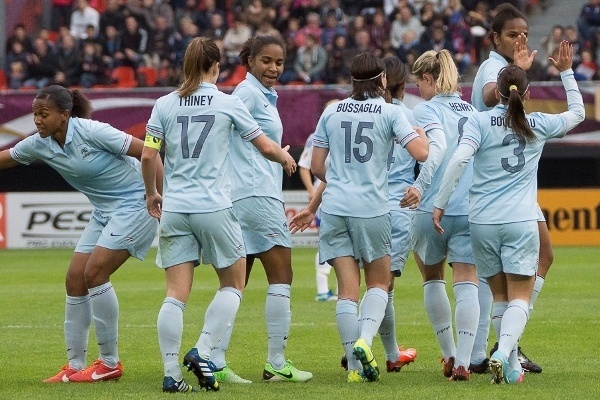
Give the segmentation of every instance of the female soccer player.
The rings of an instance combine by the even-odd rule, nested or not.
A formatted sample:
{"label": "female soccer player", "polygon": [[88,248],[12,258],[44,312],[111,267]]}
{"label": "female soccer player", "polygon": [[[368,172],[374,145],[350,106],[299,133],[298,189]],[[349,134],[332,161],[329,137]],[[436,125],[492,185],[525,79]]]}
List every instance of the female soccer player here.
{"label": "female soccer player", "polygon": [[[348,382],[376,381],[379,377],[379,370],[370,347],[384,317],[387,304],[390,279],[391,218],[389,214],[387,176],[380,173],[387,168],[388,157],[394,138],[417,160],[424,161],[428,153],[428,142],[423,131],[412,127],[403,113],[399,112],[396,106],[385,102],[383,95],[386,84],[385,65],[382,60],[369,53],[363,53],[355,56],[350,70],[353,83],[350,97],[326,108],[318,122],[314,138],[314,146],[311,170],[316,177],[327,183],[322,199],[321,210],[322,220],[319,242],[320,261],[328,260],[333,263],[338,282],[339,292],[336,308],[336,319],[340,336],[348,361]],[[367,289],[361,307],[361,322],[358,318],[358,303],[360,284],[359,260],[363,264]],[[325,166],[325,160],[329,154],[330,160],[329,168]]]}
{"label": "female soccer player", "polygon": [[[399,202],[407,188],[414,182],[415,166],[415,159],[399,144],[395,142],[388,156],[388,203],[391,219],[391,270],[392,274],[388,291],[388,301],[386,306],[385,313],[378,330],[386,355],[386,372],[399,372],[403,366],[412,363],[417,355],[416,349],[412,348],[405,349],[397,343],[395,324],[394,292],[395,278],[401,276],[411,249],[411,220],[414,210],[405,207],[401,207]],[[407,68],[396,55],[383,58],[386,74],[386,84],[384,96],[386,102],[394,104],[404,114],[411,125],[416,125],[412,111],[403,102],[406,86]],[[290,227],[295,228],[303,214],[290,222]],[[341,362],[343,368],[348,369],[348,362],[345,354]]]}
{"label": "female soccer player", "polygon": [[[33,100],[33,115],[37,133],[19,142],[13,148],[0,152],[0,169],[42,160],[58,172],[68,183],[87,197],[94,209],[73,253],[66,275],[66,296],[64,334],[69,362],[55,375],[45,380],[46,383],[63,382],[93,382],[120,379],[123,368],[117,351],[119,309],[117,296],[109,278],[130,256],[143,260],[157,231],[157,222],[146,213],[144,201],[144,190],[138,158],[142,155],[143,142],[107,124],[89,119],[92,110],[89,100],[78,90],[70,91],[61,86],[54,85],[42,89]],[[99,349],[99,358],[86,368],[86,354],[92,317]],[[159,190],[161,190],[162,164],[157,157],[155,168]]]}
{"label": "female soccer player", "polygon": [[[282,168],[261,156],[255,148],[241,138],[233,136],[231,140],[231,150],[229,156],[229,170],[231,182],[231,196],[235,213],[240,222],[246,250],[246,282],[249,277],[254,262],[258,257],[264,268],[268,283],[265,311],[266,315],[268,352],[263,374],[263,381],[303,382],[312,379],[312,373],[298,369],[285,357],[284,352],[290,331],[291,320],[290,299],[290,286],[292,282],[291,239],[283,204],[282,187]],[[273,87],[282,73],[285,56],[284,45],[278,38],[271,36],[258,36],[248,40],[240,53],[240,61],[248,71],[245,80],[238,85],[233,93],[242,100],[267,137],[280,144],[283,132],[282,123],[276,106],[277,94]],[[224,382],[243,383],[251,382],[240,377],[226,364],[225,353],[229,345],[232,329],[231,327],[212,352],[211,359],[217,367],[217,379]]]}
{"label": "female soccer player", "polygon": [[[215,85],[219,75],[220,51],[212,39],[198,37],[191,41],[184,55],[182,84],[179,89],[157,100],[147,126],[147,134],[142,157],[142,171],[146,188],[147,208],[152,217],[160,218],[159,247],[157,261],[159,266],[165,269],[167,284],[167,293],[158,316],[158,338],[164,365],[163,392],[188,392],[194,390],[183,380],[178,357],[183,329],[183,312],[192,286],[194,270],[201,257],[204,264],[212,264],[219,279],[220,286],[206,312],[202,331],[196,344],[184,357],[184,365],[197,376],[200,386],[210,390],[219,390],[209,353],[233,322],[241,300],[245,277],[245,248],[239,224],[230,202],[227,159],[233,125],[238,136],[257,148],[259,157],[266,157],[282,166],[288,174],[294,173],[296,164],[288,152],[264,134],[239,98],[219,92]],[[162,198],[155,184],[155,162],[163,141],[165,142],[165,190]]]}
{"label": "female soccer player", "polygon": [[[451,55],[447,50],[425,52],[414,62],[413,71],[420,94],[426,101],[415,106],[414,114],[417,125],[423,126],[430,139],[430,156],[422,166],[416,182],[410,187],[400,205],[407,206],[418,204],[416,213],[412,219],[413,245],[416,261],[423,278],[425,307],[437,340],[442,351],[443,375],[453,380],[469,380],[469,365],[479,313],[477,275],[470,242],[470,235],[467,217],[468,213],[468,189],[471,183],[472,165],[469,166],[451,200],[448,209],[449,217],[446,221],[446,234],[437,236],[431,225],[433,201],[441,183],[441,179],[449,159],[459,142],[463,126],[476,109],[460,98],[458,83],[459,74]],[[456,345],[452,326],[452,311],[445,287],[444,273],[446,261],[452,267],[455,301]]]}
{"label": "female soccer player", "polygon": [[[479,111],[491,110],[499,101],[496,95],[497,78],[500,70],[510,64],[516,65],[527,71],[532,65],[538,50],[529,53],[527,46],[528,25],[526,17],[511,4],[503,4],[496,9],[496,14],[492,22],[492,39],[495,51],[491,51],[488,59],[482,63],[477,72],[473,84],[471,101],[473,106]],[[487,350],[492,302],[492,295],[485,279],[480,278],[479,285],[480,319],[471,360],[471,371],[477,373],[486,373],[488,364]],[[538,206],[538,223],[540,242],[539,266],[536,275],[536,279],[530,303],[530,313],[542,287],[547,273],[553,261],[553,255],[549,233],[544,216]],[[524,355],[519,347],[518,356],[523,367],[527,371],[537,373],[542,372],[542,368]]]}
{"label": "female soccer player", "polygon": [[464,126],[461,142],[449,163],[436,199],[433,223],[437,232],[444,233],[441,222],[449,198],[464,168],[474,155],[473,183],[470,189],[469,216],[473,249],[479,276],[487,280],[494,297],[493,322],[498,338],[498,348],[492,355],[489,362],[493,383],[515,383],[523,381],[523,370],[516,355],[518,341],[524,330],[528,317],[530,300],[534,284],[540,245],[537,208],[537,168],[544,143],[551,138],[560,137],[585,119],[585,112],[582,98],[573,75],[572,66],[573,46],[565,41],[560,44],[558,59],[548,59],[560,72],[567,96],[568,111],[557,115],[542,113],[525,114],[523,102],[529,96],[526,71],[514,65],[506,66],[498,76],[497,91],[500,103],[491,110],[472,115]]}

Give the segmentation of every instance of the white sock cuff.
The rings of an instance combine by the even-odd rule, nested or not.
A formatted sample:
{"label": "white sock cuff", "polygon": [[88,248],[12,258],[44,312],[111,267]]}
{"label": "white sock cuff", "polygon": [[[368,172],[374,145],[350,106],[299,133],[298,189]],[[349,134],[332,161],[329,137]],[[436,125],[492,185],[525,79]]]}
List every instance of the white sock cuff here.
{"label": "white sock cuff", "polygon": [[276,296],[287,297],[289,298],[291,294],[291,286],[288,284],[269,284],[268,287],[267,296]]}
{"label": "white sock cuff", "polygon": [[444,280],[430,280],[423,283],[423,287],[425,287],[427,285],[432,285],[437,284],[435,285],[440,285],[440,284],[444,286],[446,285],[446,281]]}
{"label": "white sock cuff", "polygon": [[388,291],[377,287],[373,287],[368,289],[365,297],[370,295],[377,296],[381,298],[387,303],[388,299]]}
{"label": "white sock cuff", "polygon": [[358,315],[358,303],[354,301],[346,299],[339,299],[336,304],[336,315],[343,314],[347,314]]}
{"label": "white sock cuff", "polygon": [[521,299],[517,299],[510,301],[507,308],[511,308],[515,307],[521,309],[525,314],[526,318],[528,318],[529,314],[529,302]]}
{"label": "white sock cuff", "polygon": [[545,278],[542,277],[538,275],[536,275],[536,277],[533,288],[534,291],[539,293],[540,292],[545,281]]}
{"label": "white sock cuff", "polygon": [[478,285],[472,282],[466,281],[461,282],[453,284],[453,290],[455,297],[456,302],[467,300],[470,295],[473,299],[477,300],[478,292]]}
{"label": "white sock cuff", "polygon": [[112,289],[113,287],[111,282],[110,281],[95,287],[87,289],[91,298],[92,297],[100,295]]}
{"label": "white sock cuff", "polygon": [[237,289],[233,287],[223,287],[223,288],[218,291],[225,292],[229,292],[233,293],[239,297],[241,301],[242,297],[242,292]]}
{"label": "white sock cuff", "polygon": [[66,304],[72,305],[76,305],[86,303],[90,299],[89,295],[81,296],[71,296],[67,295],[66,298]]}
{"label": "white sock cuff", "polygon": [[492,318],[502,317],[504,313],[508,307],[509,302],[494,302],[492,306]]}
{"label": "white sock cuff", "polygon": [[186,304],[186,303],[180,301],[172,297],[167,297],[163,300],[163,304],[171,304],[177,307],[183,311],[185,310]]}

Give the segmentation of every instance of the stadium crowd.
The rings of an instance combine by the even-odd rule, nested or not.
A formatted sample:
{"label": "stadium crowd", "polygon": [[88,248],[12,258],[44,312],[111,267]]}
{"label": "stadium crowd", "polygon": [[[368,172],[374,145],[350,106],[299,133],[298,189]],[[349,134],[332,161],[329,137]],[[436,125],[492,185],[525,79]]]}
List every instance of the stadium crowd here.
{"label": "stadium crowd", "polygon": [[[461,74],[465,75],[485,57],[491,46],[487,33],[496,6],[507,1],[447,0],[377,0],[363,1],[341,0],[52,0],[52,26],[28,33],[22,25],[17,25],[9,35],[6,55],[5,86],[10,89],[41,88],[54,84],[87,88],[96,87],[176,86],[179,82],[183,55],[188,43],[196,36],[212,37],[222,50],[220,86],[234,86],[245,77],[245,69],[240,65],[238,54],[244,42],[251,37],[268,34],[280,36],[286,45],[287,61],[279,84],[349,84],[349,66],[353,56],[366,50],[380,56],[395,54],[410,67],[416,58],[425,51],[447,49],[452,54]],[[582,11],[582,39],[579,43],[582,79],[593,79],[600,21],[594,19],[594,7],[600,7],[600,1],[593,0]],[[530,72],[535,80],[558,79],[558,73],[541,61]],[[512,4],[522,11],[541,0],[511,0]],[[547,41],[549,51],[559,39]]]}

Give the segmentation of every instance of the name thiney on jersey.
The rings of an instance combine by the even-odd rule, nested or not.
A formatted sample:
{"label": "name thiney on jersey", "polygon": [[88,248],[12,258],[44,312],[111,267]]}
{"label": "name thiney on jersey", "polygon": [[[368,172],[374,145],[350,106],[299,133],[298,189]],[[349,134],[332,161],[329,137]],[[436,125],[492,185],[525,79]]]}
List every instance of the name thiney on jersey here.
{"label": "name thiney on jersey", "polygon": [[195,96],[181,97],[179,100],[179,105],[182,106],[199,106],[210,105],[213,97],[212,95],[198,95],[200,96]]}

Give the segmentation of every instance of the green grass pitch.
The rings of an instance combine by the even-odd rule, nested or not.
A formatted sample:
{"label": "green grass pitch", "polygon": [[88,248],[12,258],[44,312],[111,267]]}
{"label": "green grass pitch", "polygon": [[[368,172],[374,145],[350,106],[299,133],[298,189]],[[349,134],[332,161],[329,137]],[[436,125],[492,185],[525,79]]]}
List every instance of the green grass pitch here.
{"label": "green grass pitch", "polygon": [[[260,264],[255,266],[238,315],[228,358],[229,365],[242,376],[256,382],[251,385],[221,385],[221,392],[181,395],[229,399],[361,399],[600,399],[600,278],[600,248],[596,247],[555,248],[555,260],[521,342],[526,353],[543,367],[543,374],[527,374],[523,385],[490,385],[488,375],[473,375],[470,382],[449,382],[442,375],[439,350],[424,310],[420,275],[412,259],[396,285],[397,335],[400,343],[418,349],[418,359],[399,373],[390,374],[383,371],[379,383],[347,384],[345,372],[338,366],[342,351],[334,319],[335,302],[315,303],[314,249],[293,249],[294,281],[292,288],[292,326],[286,355],[300,368],[312,371],[315,377],[308,383],[262,383],[261,375],[266,355],[266,333],[264,311],[266,281]],[[164,296],[165,286],[163,272],[154,266],[155,249],[151,251],[146,261],[130,260],[112,278],[120,303],[120,355],[124,365],[124,375],[120,381],[91,384],[42,384],[42,380],[57,372],[66,361],[63,334],[64,300],[64,276],[71,250],[0,250],[0,399],[155,399],[175,396],[161,393],[163,369],[157,341],[156,318]],[[182,355],[195,343],[203,322],[204,310],[216,290],[217,281],[211,267],[203,266],[196,270],[194,289],[186,308]],[[377,359],[384,369],[385,360],[381,343],[376,337],[373,348]],[[98,356],[93,330],[90,339],[88,363]],[[452,299],[451,270],[447,269],[447,289]],[[189,383],[196,383],[193,374],[183,371]],[[329,282],[334,286],[333,272]]]}

